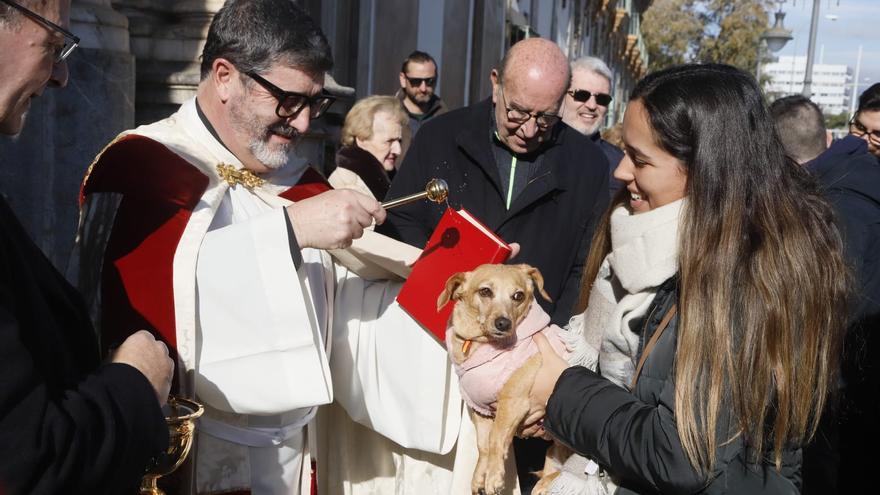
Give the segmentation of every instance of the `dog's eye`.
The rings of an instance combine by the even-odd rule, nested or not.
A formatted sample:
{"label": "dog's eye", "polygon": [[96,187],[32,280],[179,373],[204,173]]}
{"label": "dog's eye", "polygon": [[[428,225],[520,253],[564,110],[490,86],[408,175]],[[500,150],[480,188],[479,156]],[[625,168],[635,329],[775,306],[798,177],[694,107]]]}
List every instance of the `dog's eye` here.
{"label": "dog's eye", "polygon": [[482,297],[490,298],[493,296],[493,292],[490,288],[484,287],[485,288],[480,288],[478,294]]}
{"label": "dog's eye", "polygon": [[511,296],[514,301],[519,302],[523,301],[525,297],[525,293],[521,291],[517,291]]}

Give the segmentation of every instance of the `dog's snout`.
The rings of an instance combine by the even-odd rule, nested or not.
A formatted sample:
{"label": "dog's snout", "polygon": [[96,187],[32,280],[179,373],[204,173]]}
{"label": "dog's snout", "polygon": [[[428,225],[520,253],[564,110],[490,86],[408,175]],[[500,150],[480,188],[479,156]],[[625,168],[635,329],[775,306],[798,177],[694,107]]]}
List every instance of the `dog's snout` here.
{"label": "dog's snout", "polygon": [[503,316],[495,319],[494,323],[495,329],[502,332],[506,332],[511,329],[512,323],[509,318]]}

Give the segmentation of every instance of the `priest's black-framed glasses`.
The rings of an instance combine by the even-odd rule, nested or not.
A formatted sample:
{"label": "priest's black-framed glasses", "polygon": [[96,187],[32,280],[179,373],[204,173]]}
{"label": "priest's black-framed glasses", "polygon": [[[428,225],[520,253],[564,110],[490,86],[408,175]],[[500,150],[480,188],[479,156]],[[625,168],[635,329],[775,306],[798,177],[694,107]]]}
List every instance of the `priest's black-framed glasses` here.
{"label": "priest's black-framed glasses", "polygon": [[309,114],[311,119],[317,119],[321,117],[331,105],[335,102],[336,98],[330,95],[323,93],[313,96],[291,91],[284,90],[273,84],[255,72],[244,72],[250,77],[264,88],[278,100],[278,105],[276,108],[276,116],[286,119],[298,115],[307,105],[309,108]]}

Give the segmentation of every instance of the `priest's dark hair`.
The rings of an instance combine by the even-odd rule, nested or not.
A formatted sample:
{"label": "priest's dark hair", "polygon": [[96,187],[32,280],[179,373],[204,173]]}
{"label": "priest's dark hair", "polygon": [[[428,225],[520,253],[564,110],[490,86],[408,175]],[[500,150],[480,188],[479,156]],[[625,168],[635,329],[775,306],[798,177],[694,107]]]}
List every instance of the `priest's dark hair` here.
{"label": "priest's dark hair", "polygon": [[228,59],[240,72],[265,72],[274,64],[280,62],[305,72],[320,73],[329,71],[333,65],[331,49],[325,36],[311,17],[291,0],[228,0],[212,19],[201,59],[201,76],[203,80],[210,74],[213,62],[218,58]]}

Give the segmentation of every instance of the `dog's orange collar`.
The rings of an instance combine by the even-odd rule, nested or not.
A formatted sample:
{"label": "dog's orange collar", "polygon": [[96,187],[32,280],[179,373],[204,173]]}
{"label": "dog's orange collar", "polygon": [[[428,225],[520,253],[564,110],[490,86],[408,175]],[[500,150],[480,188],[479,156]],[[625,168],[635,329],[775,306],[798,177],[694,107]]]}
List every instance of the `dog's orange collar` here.
{"label": "dog's orange collar", "polygon": [[473,341],[469,339],[463,341],[461,350],[463,355],[466,357],[469,349]]}

